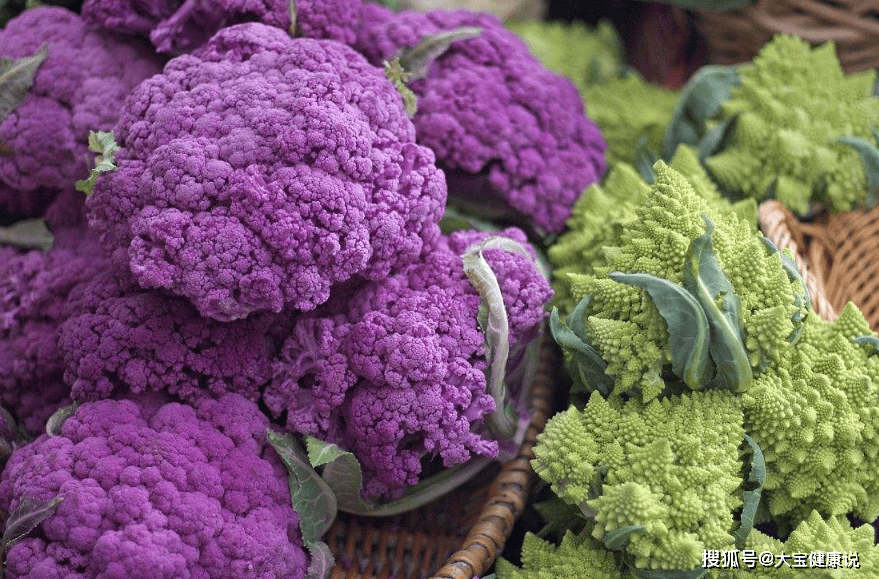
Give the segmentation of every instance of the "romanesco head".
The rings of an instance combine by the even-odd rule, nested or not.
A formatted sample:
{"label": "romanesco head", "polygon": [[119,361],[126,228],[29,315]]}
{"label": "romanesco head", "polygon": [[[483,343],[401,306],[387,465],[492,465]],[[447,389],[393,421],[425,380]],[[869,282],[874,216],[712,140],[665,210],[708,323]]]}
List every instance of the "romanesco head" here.
{"label": "romanesco head", "polygon": [[562,539],[560,545],[556,546],[530,533],[525,536],[521,553],[522,569],[503,559],[497,561],[496,570],[498,579],[582,579],[586,576],[590,579],[632,579],[633,575],[628,571],[621,570],[617,555],[586,534],[578,535],[568,532]]}
{"label": "romanesco head", "polygon": [[620,162],[634,164],[639,146],[656,154],[661,152],[666,128],[671,119],[678,100],[678,93],[644,81],[635,73],[626,76],[591,85],[581,89],[590,117],[599,127],[608,147],[605,153],[608,164],[612,166]]}
{"label": "romanesco head", "polygon": [[756,379],[751,389],[742,396],[746,430],[763,450],[768,472],[764,490],[764,500],[773,519],[796,523],[814,510],[826,515],[842,515],[854,513],[864,520],[872,521],[879,513],[879,477],[874,462],[879,454],[879,360],[870,346],[855,344],[850,333],[859,333],[865,329],[862,315],[853,306],[844,310],[837,322],[827,322],[812,314],[806,319],[802,336],[785,357]]}
{"label": "romanesco head", "polygon": [[750,63],[739,67],[740,84],[731,88],[731,98],[722,105],[716,119],[721,121],[736,118],[727,146],[706,160],[706,166],[721,185],[735,195],[752,197],[758,200],[774,197],[799,213],[807,212],[811,201],[823,202],[833,210],[847,210],[865,203],[867,175],[858,152],[850,146],[839,142],[840,137],[857,137],[873,141],[873,129],[879,126],[879,100],[872,94],[877,74],[873,70],[853,75],[845,75],[836,56],[834,44],[829,43],[813,49],[804,41],[791,35],[777,35]]}
{"label": "romanesco head", "polygon": [[744,439],[741,410],[736,397],[727,391],[709,390],[642,403],[635,398],[624,402],[615,397],[609,401],[594,392],[583,410],[572,408],[550,420],[535,449],[534,469],[565,500],[578,505],[585,514],[594,516],[593,536],[617,549],[620,533],[628,540],[624,548],[636,568],[688,570],[699,566],[703,548],[729,548],[733,543],[734,513],[742,504],[740,446]]}
{"label": "romanesco head", "polygon": [[594,29],[579,23],[571,23],[536,21],[508,23],[508,27],[526,43],[529,49],[541,62],[545,67],[572,80],[582,94],[583,90],[592,84],[606,81],[619,76],[625,68],[622,43],[616,30],[610,22],[602,21]]}
{"label": "romanesco head", "polygon": [[[685,287],[685,263],[694,241],[707,232],[706,217],[714,224],[710,237],[717,263],[741,302],[737,316],[742,331],[733,341],[740,341],[744,364],[756,372],[763,371],[770,362],[780,360],[793,338],[807,307],[801,294],[802,282],[788,278],[779,254],[766,247],[749,223],[741,220],[729,204],[720,200],[703,173],[693,172],[691,178],[660,162],[655,165],[656,181],[620,234],[615,247],[605,245],[601,260],[593,265],[590,272],[574,273],[575,264],[566,268],[571,297],[578,301],[586,296],[592,297],[583,322],[590,344],[607,364],[605,372],[615,379],[614,394],[638,390],[644,400],[657,397],[665,386],[661,377],[672,361],[673,354],[667,319],[647,290],[612,280],[611,273],[647,274]],[[684,167],[691,167],[692,152],[683,151],[679,156]],[[693,328],[685,327],[673,331],[689,333]],[[692,388],[703,387],[687,382]]]}

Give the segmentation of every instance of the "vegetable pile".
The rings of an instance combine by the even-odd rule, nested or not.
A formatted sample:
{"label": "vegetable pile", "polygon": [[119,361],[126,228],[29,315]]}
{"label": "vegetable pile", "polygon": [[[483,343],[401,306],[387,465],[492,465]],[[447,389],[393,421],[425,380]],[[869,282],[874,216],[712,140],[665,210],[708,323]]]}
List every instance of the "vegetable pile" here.
{"label": "vegetable pile", "polygon": [[[529,381],[552,290],[538,256],[522,229],[462,217],[466,227],[442,225],[451,171],[490,174],[483,201],[540,217],[520,223],[533,232],[560,228],[583,188],[602,177],[605,145],[570,81],[543,68],[514,34],[489,17],[460,11],[451,15],[376,14],[359,0],[263,4],[84,2],[81,16],[63,7],[29,8],[0,29],[0,343],[0,393],[5,469],[0,480],[0,508],[6,515],[1,547],[4,577],[323,578],[333,559],[321,538],[339,509],[376,515],[407,510],[466,481],[492,460],[505,460],[517,451],[529,421]],[[497,115],[474,133],[441,133],[489,109]],[[440,108],[451,90],[474,108]]]}
{"label": "vegetable pile", "polygon": [[411,510],[467,481],[493,460],[506,461],[519,450],[530,422],[529,391],[541,336],[549,330],[564,354],[569,407],[550,419],[533,452],[544,528],[525,536],[519,560],[498,560],[498,578],[727,579],[795,577],[796,568],[722,568],[712,553],[858,552],[857,578],[879,576],[879,553],[869,525],[879,517],[879,337],[852,303],[833,322],[819,318],[795,262],[757,229],[757,202],[773,196],[805,215],[874,204],[879,183],[879,111],[874,72],[845,77],[830,45],[814,48],[794,36],[777,36],[750,64],[703,67],[679,93],[650,84],[624,65],[620,39],[609,25],[511,24],[468,10],[412,12],[360,0],[298,0],[294,2],[85,0],[80,8],[29,7],[0,28],[0,515],[0,577],[15,579],[182,578],[325,579],[335,561],[323,538],[338,512],[381,517]]}

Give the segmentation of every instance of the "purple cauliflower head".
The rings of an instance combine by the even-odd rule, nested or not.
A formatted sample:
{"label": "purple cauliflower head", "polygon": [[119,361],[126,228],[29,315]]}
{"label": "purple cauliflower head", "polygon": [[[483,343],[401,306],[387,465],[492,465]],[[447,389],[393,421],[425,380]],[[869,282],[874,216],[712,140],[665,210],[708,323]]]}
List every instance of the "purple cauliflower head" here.
{"label": "purple cauliflower head", "polygon": [[438,164],[447,174],[450,194],[463,202],[472,201],[495,209],[502,205],[543,233],[561,231],[575,201],[587,186],[600,180],[606,168],[604,153],[606,145],[596,125],[584,115],[582,99],[571,81],[547,70],[530,54],[526,45],[491,15],[462,11],[408,12],[394,13],[378,5],[364,4],[362,22],[356,47],[375,64],[394,57],[402,49],[416,46],[425,36],[462,27],[480,27],[480,35],[456,42],[429,66],[426,76],[409,84],[418,99],[418,109],[414,119],[418,142],[434,150]]}
{"label": "purple cauliflower head", "polygon": [[271,377],[270,362],[276,352],[273,330],[277,330],[282,320],[281,314],[257,314],[243,320],[221,322],[201,316],[187,300],[154,290],[143,290],[132,282],[119,279],[110,272],[106,272],[75,290],[74,296],[79,308],[60,326],[57,342],[65,360],[64,380],[70,385],[72,397],[77,400],[93,400],[124,392],[165,391],[189,403],[204,395],[218,396],[234,391],[251,400],[258,400],[261,389]]}
{"label": "purple cauliflower head", "polygon": [[[329,441],[353,452],[363,466],[365,494],[370,498],[392,499],[418,480],[424,457],[438,457],[446,467],[460,464],[475,456],[497,456],[498,444],[486,432],[482,419],[497,408],[494,400],[486,391],[485,339],[476,321],[481,299],[465,276],[459,250],[488,234],[459,234],[442,240],[424,259],[385,279],[335,292],[326,304],[297,318],[275,366],[275,377],[263,395],[267,407],[277,416],[285,415],[288,429]],[[512,342],[527,337],[545,316],[543,305],[552,295],[547,281],[527,257],[489,249],[485,259],[509,280],[501,284],[511,325]],[[510,229],[504,234],[524,242],[523,232]]]}
{"label": "purple cauliflower head", "polygon": [[32,56],[45,44],[49,53],[35,74],[33,84],[24,100],[0,125],[0,141],[7,151],[0,155],[0,208],[14,214],[36,216],[41,214],[51,200],[59,191],[72,188],[75,181],[87,177],[94,155],[87,148],[89,130],[110,130],[117,120],[125,97],[138,83],[161,70],[163,61],[139,42],[87,28],[78,15],[61,7],[38,7],[24,12],[10,21],[0,32],[0,58],[15,59]]}
{"label": "purple cauliflower head", "polygon": [[307,562],[283,464],[265,440],[268,421],[255,404],[234,393],[218,400],[203,398],[193,406],[129,400],[105,400],[83,404],[64,423],[58,436],[42,436],[12,455],[0,481],[0,507],[12,513],[22,504],[40,505],[61,497],[54,512],[32,533],[6,551],[6,572],[9,579],[91,579],[104,578],[147,579],[264,579],[280,577],[295,579],[304,577]]}
{"label": "purple cauliflower head", "polygon": [[57,237],[53,248],[47,252],[34,250],[24,253],[8,248],[0,248],[0,403],[20,420],[31,435],[43,431],[48,417],[69,400],[70,388],[63,383],[63,358],[58,346],[57,330],[77,305],[70,295],[78,287],[109,266],[96,241],[81,230],[76,234],[67,230],[66,235]]}
{"label": "purple cauliflower head", "polygon": [[444,175],[435,167],[433,152],[414,143],[414,128],[403,110],[402,99],[381,71],[347,46],[330,41],[290,38],[284,31],[259,24],[241,24],[223,30],[196,53],[171,60],[164,72],[142,83],[129,97],[117,128],[117,170],[101,176],[87,204],[91,226],[97,228],[116,265],[130,271],[143,288],[161,288],[191,300],[202,314],[226,322],[260,310],[311,309],[327,299],[331,287],[356,275],[375,280],[413,260],[436,241],[446,196]]}
{"label": "purple cauliflower head", "polygon": [[[258,22],[288,31],[291,25],[290,0],[147,0],[84,0],[82,10],[83,19],[89,23],[118,33],[149,36],[159,53],[175,53],[190,52],[204,44],[210,37],[222,28],[246,22]],[[349,44],[354,43],[360,12],[360,0],[296,0],[296,33],[309,38],[328,39]]]}

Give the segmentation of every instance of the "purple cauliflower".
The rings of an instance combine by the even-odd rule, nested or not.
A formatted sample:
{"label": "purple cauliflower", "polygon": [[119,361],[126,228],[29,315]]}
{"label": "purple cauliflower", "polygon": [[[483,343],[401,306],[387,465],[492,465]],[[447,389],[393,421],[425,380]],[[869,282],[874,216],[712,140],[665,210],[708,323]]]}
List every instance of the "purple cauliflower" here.
{"label": "purple cauliflower", "polygon": [[[497,456],[498,444],[484,429],[483,418],[497,409],[494,399],[486,392],[485,338],[476,321],[481,299],[465,276],[460,252],[488,234],[454,234],[418,263],[412,264],[397,274],[369,284],[344,288],[334,293],[326,304],[297,318],[275,366],[275,377],[263,396],[267,406],[277,417],[286,413],[286,425],[290,430],[331,442],[354,453],[364,470],[364,492],[369,498],[391,499],[419,480],[423,457],[438,457],[447,468],[477,456]],[[499,277],[510,324],[511,342],[530,336],[544,317],[543,304],[552,296],[548,283],[529,258],[495,249],[484,252]],[[508,230],[504,234],[523,243],[526,237],[520,230]]]}
{"label": "purple cauliflower", "polygon": [[[190,52],[204,44],[210,37],[222,28],[246,22],[258,22],[288,31],[291,24],[289,0],[149,0],[84,0],[81,14],[86,22],[119,33],[148,36],[160,54]],[[329,39],[348,44],[354,43],[360,11],[361,0],[295,0],[297,35],[318,39]]]}
{"label": "purple cauliflower", "polygon": [[257,314],[246,319],[227,322],[201,317],[189,301],[154,290],[143,290],[132,282],[123,281],[107,272],[76,289],[74,296],[80,308],[60,327],[58,341],[66,363],[65,380],[70,385],[73,398],[79,401],[110,397],[117,388],[121,392],[167,391],[189,403],[208,393],[215,397],[230,392],[236,392],[254,401],[259,399],[261,389],[271,377],[270,362],[276,354],[273,329],[280,329],[281,314]]}
{"label": "purple cauliflower", "polygon": [[483,31],[476,37],[456,42],[430,65],[424,78],[409,83],[418,100],[418,109],[414,119],[418,142],[434,150],[438,165],[446,172],[450,192],[463,202],[474,201],[489,207],[503,205],[543,233],[561,231],[574,203],[588,185],[599,181],[606,168],[604,153],[606,145],[596,125],[584,115],[583,102],[572,82],[547,70],[529,52],[527,46],[493,16],[465,11],[403,12],[395,14],[380,5],[366,3],[362,12],[362,23],[356,47],[375,64],[395,56],[401,49],[416,46],[425,36],[462,27],[478,27]]}
{"label": "purple cauliflower", "polygon": [[24,253],[8,248],[0,248],[0,403],[22,421],[27,431],[35,435],[44,429],[46,420],[54,411],[69,400],[70,388],[63,383],[63,357],[58,347],[57,330],[76,305],[69,295],[78,287],[109,266],[97,242],[81,230],[56,237],[54,248],[47,252],[35,250]]}
{"label": "purple cauliflower", "polygon": [[401,98],[384,74],[347,46],[334,42],[290,37],[282,30],[251,22],[223,29],[195,54],[177,57],[159,74],[141,84],[128,99],[117,128],[117,170],[101,175],[87,204],[91,226],[98,229],[117,266],[130,271],[143,288],[161,288],[191,300],[202,314],[223,321],[246,317],[253,311],[308,310],[327,300],[331,286],[357,276],[377,280],[414,259],[435,242],[446,196],[444,175],[435,167],[433,152],[414,143],[414,128],[404,112]]}
{"label": "purple cauliflower", "polygon": [[155,401],[107,400],[82,404],[62,425],[59,436],[42,436],[12,455],[0,481],[0,507],[9,514],[23,505],[42,505],[61,497],[54,511],[35,531],[8,549],[6,556],[6,576],[10,579],[298,579],[305,575],[307,562],[283,464],[265,439],[268,421],[255,404],[234,393],[218,400],[203,398],[193,406]]}
{"label": "purple cauliflower", "polygon": [[77,14],[61,7],[38,7],[24,12],[10,21],[0,32],[0,57],[14,59],[32,56],[45,44],[48,48],[48,55],[35,74],[33,85],[24,100],[0,125],[0,139],[5,151],[0,157],[0,209],[15,214],[39,216],[57,192],[73,187],[74,182],[87,176],[95,155],[87,149],[89,130],[110,130],[117,120],[125,97],[138,83],[161,70],[162,61],[145,46],[134,40],[88,29]]}

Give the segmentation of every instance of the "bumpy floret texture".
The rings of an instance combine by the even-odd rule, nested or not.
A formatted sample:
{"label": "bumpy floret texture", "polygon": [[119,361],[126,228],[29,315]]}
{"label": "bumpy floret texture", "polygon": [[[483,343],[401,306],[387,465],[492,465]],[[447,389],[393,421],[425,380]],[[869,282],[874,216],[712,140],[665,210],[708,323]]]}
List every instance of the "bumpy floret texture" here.
{"label": "bumpy floret texture", "polygon": [[533,20],[507,23],[508,27],[526,43],[529,49],[547,68],[572,80],[582,94],[587,87],[616,78],[625,70],[622,42],[616,30],[610,22],[602,21],[593,29],[580,22],[541,21]]}
{"label": "bumpy floret texture", "polygon": [[827,322],[814,315],[807,317],[802,337],[783,358],[757,379],[751,389],[742,398],[746,429],[763,450],[768,472],[764,492],[765,503],[774,520],[800,521],[814,509],[824,515],[843,515],[854,512],[861,520],[872,521],[879,515],[879,480],[874,463],[879,454],[879,360],[872,352],[872,346],[858,345],[851,340],[862,335],[873,335],[859,310],[849,303],[835,323]]}
{"label": "bumpy floret texture", "polygon": [[629,571],[620,571],[620,565],[614,553],[605,548],[587,534],[577,535],[567,532],[558,547],[531,533],[526,534],[521,550],[522,568],[518,568],[505,559],[498,559],[496,568],[498,579],[571,579],[584,576],[586,572],[591,579],[630,579],[634,576]]}
{"label": "bumpy floret texture", "polygon": [[[419,480],[423,456],[438,457],[446,467],[462,463],[474,456],[496,456],[499,444],[481,428],[485,415],[496,410],[495,400],[486,392],[484,337],[477,322],[480,298],[465,276],[459,253],[486,234],[460,233],[444,239],[424,259],[383,280],[335,293],[323,307],[298,317],[275,366],[275,377],[263,396],[268,408],[277,415],[286,411],[287,428],[337,444],[353,452],[363,466],[365,494],[372,498],[391,498]],[[510,324],[511,345],[527,341],[545,315],[543,308],[552,291],[529,258],[494,249],[484,253],[499,279]],[[524,243],[524,233],[508,229],[506,235]]]}
{"label": "bumpy floret texture", "polygon": [[846,210],[864,204],[868,178],[860,157],[854,148],[837,141],[842,136],[861,137],[873,142],[873,129],[879,125],[879,100],[874,96],[875,70],[846,76],[836,57],[834,44],[829,43],[813,49],[804,41],[794,36],[778,35],[750,63],[739,67],[740,84],[731,89],[731,98],[722,105],[718,120],[738,117],[728,145],[719,153],[706,159],[706,166],[723,186],[738,195],[746,195],[761,200],[772,196],[799,213],[807,211],[811,201],[822,202],[833,210]]}
{"label": "bumpy floret texture", "polygon": [[688,570],[701,566],[702,550],[730,548],[733,543],[734,513],[742,504],[740,446],[744,438],[742,409],[734,395],[726,391],[713,390],[656,400],[645,404],[634,398],[624,403],[618,398],[606,399],[594,392],[583,410],[572,408],[550,419],[545,431],[539,436],[532,465],[539,476],[551,484],[554,491],[564,500],[594,514],[594,538],[603,539],[611,532],[634,525],[643,525],[643,530],[632,532],[625,550],[633,559],[635,568],[661,570]]}
{"label": "bumpy floret texture", "polygon": [[284,467],[265,439],[268,421],[255,404],[233,393],[218,400],[202,399],[193,406],[171,403],[104,400],[81,405],[64,423],[59,436],[43,436],[17,451],[10,459],[0,484],[0,505],[8,513],[25,501],[40,505],[60,496],[63,500],[37,530],[6,551],[6,576],[17,579],[125,577],[140,579],[304,577],[306,562]]}
{"label": "bumpy floret texture", "polygon": [[76,303],[71,297],[76,288],[109,267],[95,239],[81,231],[56,238],[55,246],[48,253],[37,250],[18,252],[10,248],[0,248],[0,358],[0,401],[3,407],[13,412],[32,435],[44,431],[46,419],[69,399],[70,389],[63,383],[63,358],[58,346],[57,334],[59,326],[70,314]]}
{"label": "bumpy floret texture", "polygon": [[657,177],[650,193],[636,211],[637,218],[621,232],[618,246],[605,250],[602,262],[594,265],[592,274],[568,274],[572,296],[578,301],[587,295],[592,296],[585,323],[592,344],[607,364],[606,373],[615,378],[614,393],[638,390],[645,400],[655,397],[665,387],[661,375],[671,358],[666,321],[646,291],[611,280],[608,276],[611,272],[646,273],[683,286],[685,258],[692,241],[705,233],[706,225],[703,216],[709,217],[715,226],[712,236],[713,251],[722,270],[740,299],[744,346],[752,369],[759,371],[782,357],[805,311],[801,282],[790,280],[784,270],[779,253],[771,254],[747,221],[742,220],[728,207],[724,209],[708,201],[694,189],[705,186],[660,162],[655,167]]}
{"label": "bumpy floret texture", "polygon": [[[258,22],[285,30],[291,29],[290,1],[284,0],[200,0],[196,1],[170,0],[153,0],[146,2],[130,0],[84,0],[82,8],[83,19],[88,23],[117,33],[148,36],[158,52],[175,54],[190,52],[204,44],[211,36],[224,27],[246,22]],[[295,5],[296,16],[295,33],[309,38],[328,39],[350,44],[355,41],[360,9],[360,0],[296,0]]]}
{"label": "bumpy floret texture", "polygon": [[740,569],[711,569],[706,576],[710,579],[761,579],[765,578],[792,579],[799,577],[817,578],[832,577],[852,577],[857,579],[875,577],[879,569],[879,550],[874,543],[874,531],[871,525],[865,524],[853,528],[845,517],[837,516],[823,518],[817,511],[813,511],[807,519],[803,520],[784,542],[772,539],[755,530],[750,533],[743,548],[758,553],[767,551],[776,556],[776,562],[771,566],[766,567],[758,563],[752,568],[748,568],[739,556]]}
{"label": "bumpy floret texture", "polygon": [[413,81],[410,86],[418,98],[418,111],[413,119],[419,142],[435,151],[438,164],[446,171],[451,194],[486,205],[501,205],[526,218],[534,227],[543,232],[561,231],[573,205],[585,187],[600,180],[605,171],[604,142],[595,124],[585,116],[581,100],[572,82],[545,69],[520,40],[493,16],[462,11],[408,12],[393,14],[380,6],[364,6],[364,23],[356,45],[374,64],[393,57],[403,48],[415,46],[427,35],[467,26],[481,28],[479,36],[456,42],[430,65],[425,78]]}
{"label": "bumpy floret texture", "polygon": [[414,143],[414,128],[404,112],[401,98],[385,75],[348,47],[335,42],[292,38],[283,30],[253,23],[225,28],[195,54],[172,59],[163,72],[140,85],[129,98],[117,128],[117,170],[100,177],[88,202],[90,225],[100,230],[118,268],[131,271],[142,288],[161,288],[191,300],[202,314],[226,322],[260,310],[311,309],[328,299],[330,287],[355,275],[376,280],[415,258],[435,241],[446,196],[444,176],[435,166],[433,152]]}
{"label": "bumpy floret texture", "polygon": [[49,53],[35,74],[33,84],[24,100],[0,125],[0,139],[5,151],[0,157],[0,208],[15,214],[39,216],[58,192],[72,187],[74,182],[88,176],[90,159],[95,156],[87,150],[89,130],[110,130],[118,119],[125,97],[138,83],[161,70],[162,62],[146,48],[130,40],[88,29],[78,15],[61,7],[38,7],[24,12],[10,21],[0,32],[0,58],[15,59],[32,56],[45,44]]}
{"label": "bumpy floret texture", "polygon": [[644,81],[636,74],[630,74],[624,77],[589,86],[582,90],[590,118],[597,124],[607,144],[606,158],[610,166],[620,162],[634,164],[638,155],[642,151],[658,155],[662,150],[664,135],[678,101],[678,93]]}
{"label": "bumpy floret texture", "polygon": [[[591,185],[578,200],[566,225],[566,230],[549,248],[547,254],[553,267],[554,281],[554,303],[564,315],[570,313],[576,305],[571,289],[569,274],[590,274],[594,265],[601,265],[605,247],[615,247],[620,244],[622,232],[638,219],[638,209],[647,199],[651,188],[630,164],[620,163],[613,166],[601,185]],[[707,201],[709,205],[722,212],[732,211],[756,228],[757,218],[757,204],[752,200],[744,200],[731,204],[722,197],[716,186],[699,163],[696,151],[682,144],[668,165],[685,176],[692,185],[694,192]]]}
{"label": "bumpy floret texture", "polygon": [[258,314],[243,320],[221,322],[201,316],[187,300],[140,288],[132,282],[120,280],[107,271],[71,292],[79,307],[61,326],[58,333],[58,344],[64,359],[64,378],[76,400],[94,400],[122,392],[164,391],[190,402],[204,395],[218,396],[230,392],[236,392],[252,400],[258,400],[261,389],[270,379],[270,361],[276,353],[273,330],[282,320],[277,314]]}

